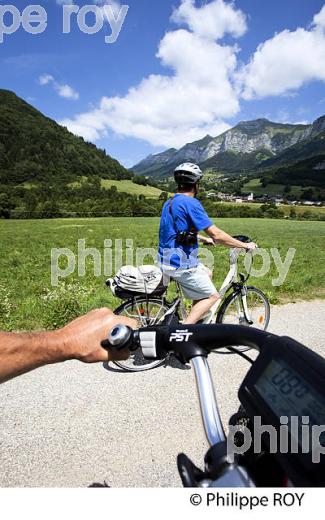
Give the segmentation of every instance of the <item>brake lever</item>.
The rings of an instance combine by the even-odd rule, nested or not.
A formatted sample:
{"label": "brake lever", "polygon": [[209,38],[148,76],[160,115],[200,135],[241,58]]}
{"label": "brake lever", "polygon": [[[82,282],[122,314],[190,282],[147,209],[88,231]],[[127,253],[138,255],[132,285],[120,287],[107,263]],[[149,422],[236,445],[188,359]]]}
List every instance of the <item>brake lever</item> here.
{"label": "brake lever", "polygon": [[181,478],[182,482],[184,488],[194,487],[198,487],[198,484],[206,478],[206,476],[204,472],[196,466],[195,467],[194,463],[183,453],[177,455],[177,465],[179,474]]}

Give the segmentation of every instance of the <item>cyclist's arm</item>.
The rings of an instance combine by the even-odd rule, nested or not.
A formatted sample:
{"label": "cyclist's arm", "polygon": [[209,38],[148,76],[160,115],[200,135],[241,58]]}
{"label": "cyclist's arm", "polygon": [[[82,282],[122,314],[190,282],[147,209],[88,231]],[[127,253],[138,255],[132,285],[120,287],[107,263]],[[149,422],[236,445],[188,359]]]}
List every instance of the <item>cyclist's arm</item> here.
{"label": "cyclist's arm", "polygon": [[123,323],[135,327],[136,321],[116,316],[109,309],[100,309],[91,312],[85,316],[79,318],[60,330],[52,332],[34,333],[10,333],[0,332],[0,383],[42,366],[72,359],[76,359],[88,363],[122,359],[127,359],[129,353],[125,350],[121,352],[109,352],[101,347],[101,341],[105,339],[112,328],[118,323]]}
{"label": "cyclist's arm", "polygon": [[252,243],[245,243],[233,238],[225,232],[218,228],[214,224],[208,228],[204,231],[212,238],[215,243],[218,243],[231,248],[241,248],[249,250],[254,248],[255,250],[256,244]]}

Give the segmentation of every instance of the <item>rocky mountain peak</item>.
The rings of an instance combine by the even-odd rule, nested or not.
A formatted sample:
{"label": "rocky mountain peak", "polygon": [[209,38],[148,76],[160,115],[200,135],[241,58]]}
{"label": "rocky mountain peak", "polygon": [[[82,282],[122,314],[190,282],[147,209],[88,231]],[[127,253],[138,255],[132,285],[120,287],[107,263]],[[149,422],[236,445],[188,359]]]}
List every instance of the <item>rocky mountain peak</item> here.
{"label": "rocky mountain peak", "polygon": [[312,134],[319,133],[325,130],[325,116],[319,117],[321,118],[316,119],[312,126]]}
{"label": "rocky mountain peak", "polygon": [[272,125],[272,123],[266,119],[264,118],[254,120],[250,121],[242,121],[237,124],[234,128],[234,129],[238,128],[242,130],[249,131],[260,130],[268,125]]}
{"label": "rocky mountain peak", "polygon": [[[250,121],[241,121],[233,128],[216,137],[208,135],[197,141],[184,145],[181,149],[173,151],[169,150],[145,159],[133,167],[135,173],[161,177],[169,176],[174,166],[183,162],[196,162],[204,169],[210,168],[220,171],[233,171],[234,158],[236,165],[247,164],[247,156],[251,157],[249,164],[250,168],[255,166],[260,162],[276,156],[287,149],[315,136],[325,130],[325,115],[316,120],[312,125],[292,124],[287,124],[272,122],[265,118],[261,118]],[[239,166],[241,172],[244,166]],[[240,160],[241,155],[243,160]]]}

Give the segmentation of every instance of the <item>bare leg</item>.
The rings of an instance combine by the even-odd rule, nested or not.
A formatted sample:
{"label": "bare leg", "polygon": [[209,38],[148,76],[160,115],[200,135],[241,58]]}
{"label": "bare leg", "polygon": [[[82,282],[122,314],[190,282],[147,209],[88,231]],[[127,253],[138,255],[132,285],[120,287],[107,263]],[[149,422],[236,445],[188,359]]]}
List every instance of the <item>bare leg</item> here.
{"label": "bare leg", "polygon": [[184,324],[194,324],[204,317],[204,316],[216,302],[220,299],[220,295],[217,293],[208,298],[198,301],[193,302],[193,306],[189,315],[184,322]]}

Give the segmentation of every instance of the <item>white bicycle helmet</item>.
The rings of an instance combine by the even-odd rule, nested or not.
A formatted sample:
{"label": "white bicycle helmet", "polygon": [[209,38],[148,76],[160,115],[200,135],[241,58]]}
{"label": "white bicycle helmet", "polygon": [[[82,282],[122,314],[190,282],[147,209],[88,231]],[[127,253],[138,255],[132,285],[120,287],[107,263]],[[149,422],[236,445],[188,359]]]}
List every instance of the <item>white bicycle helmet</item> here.
{"label": "white bicycle helmet", "polygon": [[177,184],[195,184],[203,177],[203,173],[198,165],[191,163],[183,163],[176,168],[174,172],[174,177]]}

